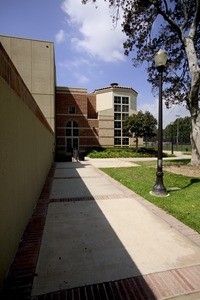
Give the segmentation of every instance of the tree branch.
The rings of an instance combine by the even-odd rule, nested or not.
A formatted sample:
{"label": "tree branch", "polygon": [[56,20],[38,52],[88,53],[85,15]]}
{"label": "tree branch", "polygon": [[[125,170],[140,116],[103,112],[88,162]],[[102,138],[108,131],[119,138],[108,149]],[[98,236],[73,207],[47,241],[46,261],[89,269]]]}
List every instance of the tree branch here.
{"label": "tree branch", "polygon": [[189,37],[192,39],[194,39],[196,33],[197,27],[200,21],[200,0],[196,0],[196,10],[194,18],[189,31]]}
{"label": "tree branch", "polygon": [[164,1],[165,8],[167,15],[169,13],[168,6],[166,0],[162,0]]}
{"label": "tree branch", "polygon": [[[164,19],[165,20],[169,23],[176,32],[178,35],[181,41],[183,42],[183,36],[184,36],[182,31],[181,29],[175,21],[171,18],[170,17],[167,13],[168,12],[163,11],[159,5],[158,1],[157,0],[155,4],[154,2],[154,4],[158,12]],[[198,1],[200,0],[195,0]],[[153,5],[153,2],[152,3]]]}
{"label": "tree branch", "polygon": [[183,8],[185,20],[182,25],[181,28],[183,31],[186,26],[188,22],[188,17],[187,8],[183,0],[181,1]]}

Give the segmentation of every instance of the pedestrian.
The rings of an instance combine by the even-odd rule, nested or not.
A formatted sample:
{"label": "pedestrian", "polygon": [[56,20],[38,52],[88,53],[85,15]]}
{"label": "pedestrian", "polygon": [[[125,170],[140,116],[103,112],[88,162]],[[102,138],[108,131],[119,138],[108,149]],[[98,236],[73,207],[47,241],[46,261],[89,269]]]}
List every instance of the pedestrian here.
{"label": "pedestrian", "polygon": [[79,160],[79,155],[78,150],[79,149],[75,148],[73,150],[73,160],[78,162]]}

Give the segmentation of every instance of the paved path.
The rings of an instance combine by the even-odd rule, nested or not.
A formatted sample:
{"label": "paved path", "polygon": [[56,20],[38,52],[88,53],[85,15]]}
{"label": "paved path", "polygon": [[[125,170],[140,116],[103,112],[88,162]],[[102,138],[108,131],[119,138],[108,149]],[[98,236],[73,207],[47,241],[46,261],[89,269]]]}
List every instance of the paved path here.
{"label": "paved path", "polygon": [[[146,161],[155,161],[158,159],[154,157],[142,158],[144,157],[126,158],[114,158],[92,159],[88,157],[86,157],[85,160],[87,163],[97,167],[98,168],[117,167],[126,167],[135,166],[139,165],[137,163],[145,160]],[[175,156],[173,157],[169,157],[163,158],[163,160],[168,160],[187,159],[191,159],[191,155],[183,155],[182,152],[176,151],[174,153]],[[165,151],[166,153],[171,154],[171,151]]]}
{"label": "paved path", "polygon": [[[30,291],[33,299],[147,299],[168,299],[179,296],[177,299],[200,299],[200,237],[197,233],[115,181],[95,167],[94,164],[99,166],[100,161],[88,160],[80,163],[56,163],[50,173],[37,207],[29,226],[10,273],[10,281],[9,290],[15,292],[6,295],[7,299],[30,299]],[[116,160],[117,166],[127,166],[127,163],[134,165],[131,160]],[[114,160],[107,160],[107,165],[114,165]],[[105,166],[105,161],[101,160],[101,166]],[[28,263],[28,257],[32,257],[32,261]],[[15,298],[14,295],[18,295],[22,298]]]}

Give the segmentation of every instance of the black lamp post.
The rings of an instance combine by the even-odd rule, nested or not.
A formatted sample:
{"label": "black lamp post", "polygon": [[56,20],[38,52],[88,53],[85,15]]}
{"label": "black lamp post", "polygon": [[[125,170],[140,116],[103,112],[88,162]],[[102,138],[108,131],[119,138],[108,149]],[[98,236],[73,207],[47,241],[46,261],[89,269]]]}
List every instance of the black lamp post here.
{"label": "black lamp post", "polygon": [[163,132],[162,134],[163,128],[162,130],[163,124],[162,126],[163,121],[163,117],[162,98],[162,90],[163,72],[165,68],[167,60],[167,55],[165,51],[161,50],[160,50],[156,53],[155,58],[155,64],[159,73],[159,99],[158,120],[158,150],[157,167],[156,178],[156,182],[151,192],[151,194],[158,196],[167,196],[168,194],[164,185],[163,180],[162,160],[163,142]]}
{"label": "black lamp post", "polygon": [[174,125],[172,121],[170,124],[171,124],[171,154],[173,154],[174,153],[173,148],[173,143],[174,137],[173,134],[174,136],[173,132],[174,134],[173,125]]}

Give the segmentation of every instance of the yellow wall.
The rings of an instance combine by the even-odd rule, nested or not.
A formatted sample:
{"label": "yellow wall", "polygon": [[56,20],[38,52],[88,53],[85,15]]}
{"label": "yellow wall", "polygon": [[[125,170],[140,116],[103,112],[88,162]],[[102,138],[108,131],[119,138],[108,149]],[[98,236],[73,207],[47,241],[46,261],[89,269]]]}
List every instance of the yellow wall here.
{"label": "yellow wall", "polygon": [[[99,142],[102,147],[114,147],[114,137],[115,139],[114,132],[114,97],[117,96],[124,97],[128,97],[130,106],[129,107],[129,115],[136,114],[137,104],[137,93],[132,89],[124,87],[117,87],[119,86],[113,87],[111,86],[104,89],[95,90],[97,105],[97,109],[99,121]],[[135,146],[135,139],[130,137],[129,142],[129,146]]]}
{"label": "yellow wall", "polygon": [[37,103],[54,132],[55,118],[55,72],[54,49],[54,45],[52,42],[13,37],[0,35],[0,41],[14,64],[32,95]]}
{"label": "yellow wall", "polygon": [[53,160],[54,144],[54,136],[51,129],[31,95],[22,81],[19,75],[1,47],[0,48],[0,140],[1,144],[0,151],[0,210],[1,214],[0,221],[0,282],[3,280],[15,255],[18,245],[28,221],[32,214],[38,198],[40,194]]}

